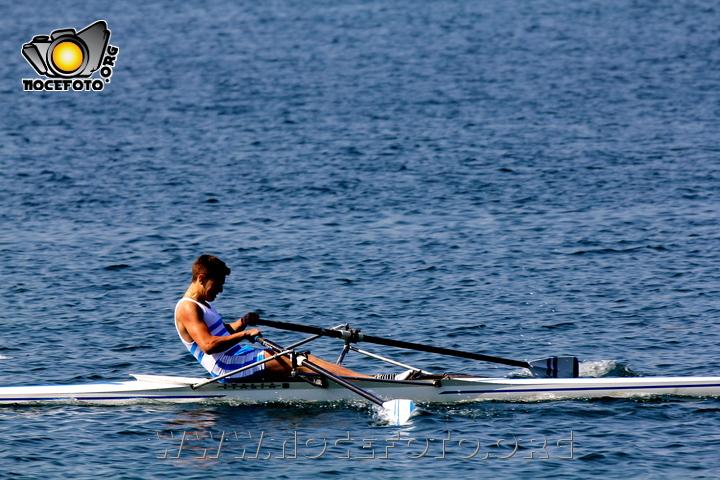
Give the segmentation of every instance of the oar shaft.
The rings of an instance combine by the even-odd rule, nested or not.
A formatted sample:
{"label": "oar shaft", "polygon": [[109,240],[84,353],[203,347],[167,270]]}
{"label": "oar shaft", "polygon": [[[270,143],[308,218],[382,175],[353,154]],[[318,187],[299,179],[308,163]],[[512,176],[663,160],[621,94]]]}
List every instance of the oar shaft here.
{"label": "oar shaft", "polygon": [[352,333],[346,330],[331,330],[317,327],[286,322],[265,320],[258,320],[256,324],[280,329],[326,336],[343,339],[347,341],[354,342],[364,341],[370,343],[409,349],[451,356],[514,366],[528,369],[531,365],[527,362],[468,352],[397,340],[389,339],[356,333]]}
{"label": "oar shaft", "polygon": [[372,402],[382,406],[385,402],[378,397],[375,396],[364,390],[357,387],[350,382],[344,379],[301,357],[302,358],[300,365],[328,378],[329,379],[361,396]]}
{"label": "oar shaft", "polygon": [[[309,369],[350,390],[368,400],[383,407],[384,401],[378,397],[356,386],[350,382],[309,361],[303,356],[298,356],[299,365]],[[273,342],[260,337],[257,341],[277,352],[282,352],[283,348]]]}
{"label": "oar shaft", "polygon": [[428,345],[417,344],[410,342],[388,339],[367,335],[362,335],[362,341],[383,345],[416,350],[432,353],[489,362],[519,367],[528,368],[529,362],[520,361],[475,353],[461,351]]}

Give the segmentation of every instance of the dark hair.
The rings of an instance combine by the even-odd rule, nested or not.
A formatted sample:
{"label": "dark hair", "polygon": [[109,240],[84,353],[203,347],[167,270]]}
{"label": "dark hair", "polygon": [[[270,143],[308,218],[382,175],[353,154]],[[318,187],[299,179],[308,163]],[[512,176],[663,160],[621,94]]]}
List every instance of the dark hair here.
{"label": "dark hair", "polygon": [[216,279],[229,275],[231,271],[221,259],[211,255],[202,255],[194,262],[192,269],[192,281],[196,280],[200,274],[202,274],[209,278]]}

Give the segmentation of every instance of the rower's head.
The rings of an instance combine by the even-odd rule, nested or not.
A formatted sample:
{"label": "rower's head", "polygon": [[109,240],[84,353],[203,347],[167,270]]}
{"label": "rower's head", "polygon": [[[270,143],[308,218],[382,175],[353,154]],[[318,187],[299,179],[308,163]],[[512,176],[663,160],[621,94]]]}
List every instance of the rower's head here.
{"label": "rower's head", "polygon": [[218,280],[223,279],[231,272],[230,268],[220,259],[212,255],[202,255],[194,262],[192,269],[192,282],[196,281],[200,275],[204,275],[205,278]]}
{"label": "rower's head", "polygon": [[230,274],[230,269],[223,261],[212,255],[201,255],[192,266],[192,279],[193,283],[198,282],[204,290],[207,301],[213,301],[218,294],[222,292],[226,276]]}

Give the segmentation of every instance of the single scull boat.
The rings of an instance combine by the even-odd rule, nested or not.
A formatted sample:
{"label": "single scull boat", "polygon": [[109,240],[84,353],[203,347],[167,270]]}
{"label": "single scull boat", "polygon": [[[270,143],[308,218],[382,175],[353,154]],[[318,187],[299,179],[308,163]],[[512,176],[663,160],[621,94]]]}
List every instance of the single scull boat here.
{"label": "single scull boat", "polygon": [[[260,320],[257,324],[313,334],[313,336],[284,348],[261,337],[254,339],[275,352],[273,356],[224,375],[210,379],[148,375],[132,375],[137,379],[130,381],[73,385],[0,387],[0,405],[34,403],[75,403],[184,402],[215,401],[242,404],[285,402],[330,402],[364,400],[377,404],[388,414],[392,424],[403,424],[410,416],[416,402],[445,404],[482,401],[529,402],[609,397],[620,398],[663,396],[720,397],[720,377],[579,377],[578,359],[574,357],[556,357],[526,362],[365,335],[344,325],[327,329],[283,322]],[[357,348],[351,344],[360,341],[523,367],[539,378],[493,378],[456,374],[433,374]],[[338,338],[346,343],[337,363],[341,364],[346,354],[353,351],[409,369],[403,378],[338,377],[308,361],[307,353],[296,353],[295,348],[323,336]],[[305,367],[314,373],[295,372],[292,377],[281,379],[250,379],[225,383],[220,382],[225,378],[279,356],[289,356],[296,365]]]}
{"label": "single scull boat", "polygon": [[[418,379],[402,381],[361,378],[346,378],[362,389],[370,391],[383,398],[404,398],[417,402],[440,403],[472,402],[488,400],[514,402],[528,402],[608,397],[623,398],[665,395],[699,397],[720,397],[720,377],[641,377],[565,378],[559,379],[537,378],[493,378],[458,375],[423,375]],[[202,378],[144,375],[133,375],[137,380],[107,383],[47,386],[22,386],[0,387],[0,404],[81,402],[100,403],[136,402],[140,401],[175,402],[218,401],[247,404],[273,402],[322,402],[353,401],[361,399],[349,390],[332,382],[325,382],[319,375],[310,380],[288,379],[284,381],[254,381],[231,383],[210,383],[194,389],[193,386],[206,380]]]}

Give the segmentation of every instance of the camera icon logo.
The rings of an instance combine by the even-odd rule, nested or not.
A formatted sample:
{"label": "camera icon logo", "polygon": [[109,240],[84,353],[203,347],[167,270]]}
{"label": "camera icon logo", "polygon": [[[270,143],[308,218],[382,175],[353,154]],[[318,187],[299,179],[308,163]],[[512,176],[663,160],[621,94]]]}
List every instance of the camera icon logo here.
{"label": "camera icon logo", "polygon": [[45,35],[35,36],[30,42],[23,45],[22,54],[38,74],[51,78],[87,78],[100,68],[111,34],[106,22],[101,20],[94,23],[79,32],[72,28],[58,29],[53,31],[49,36]]}

